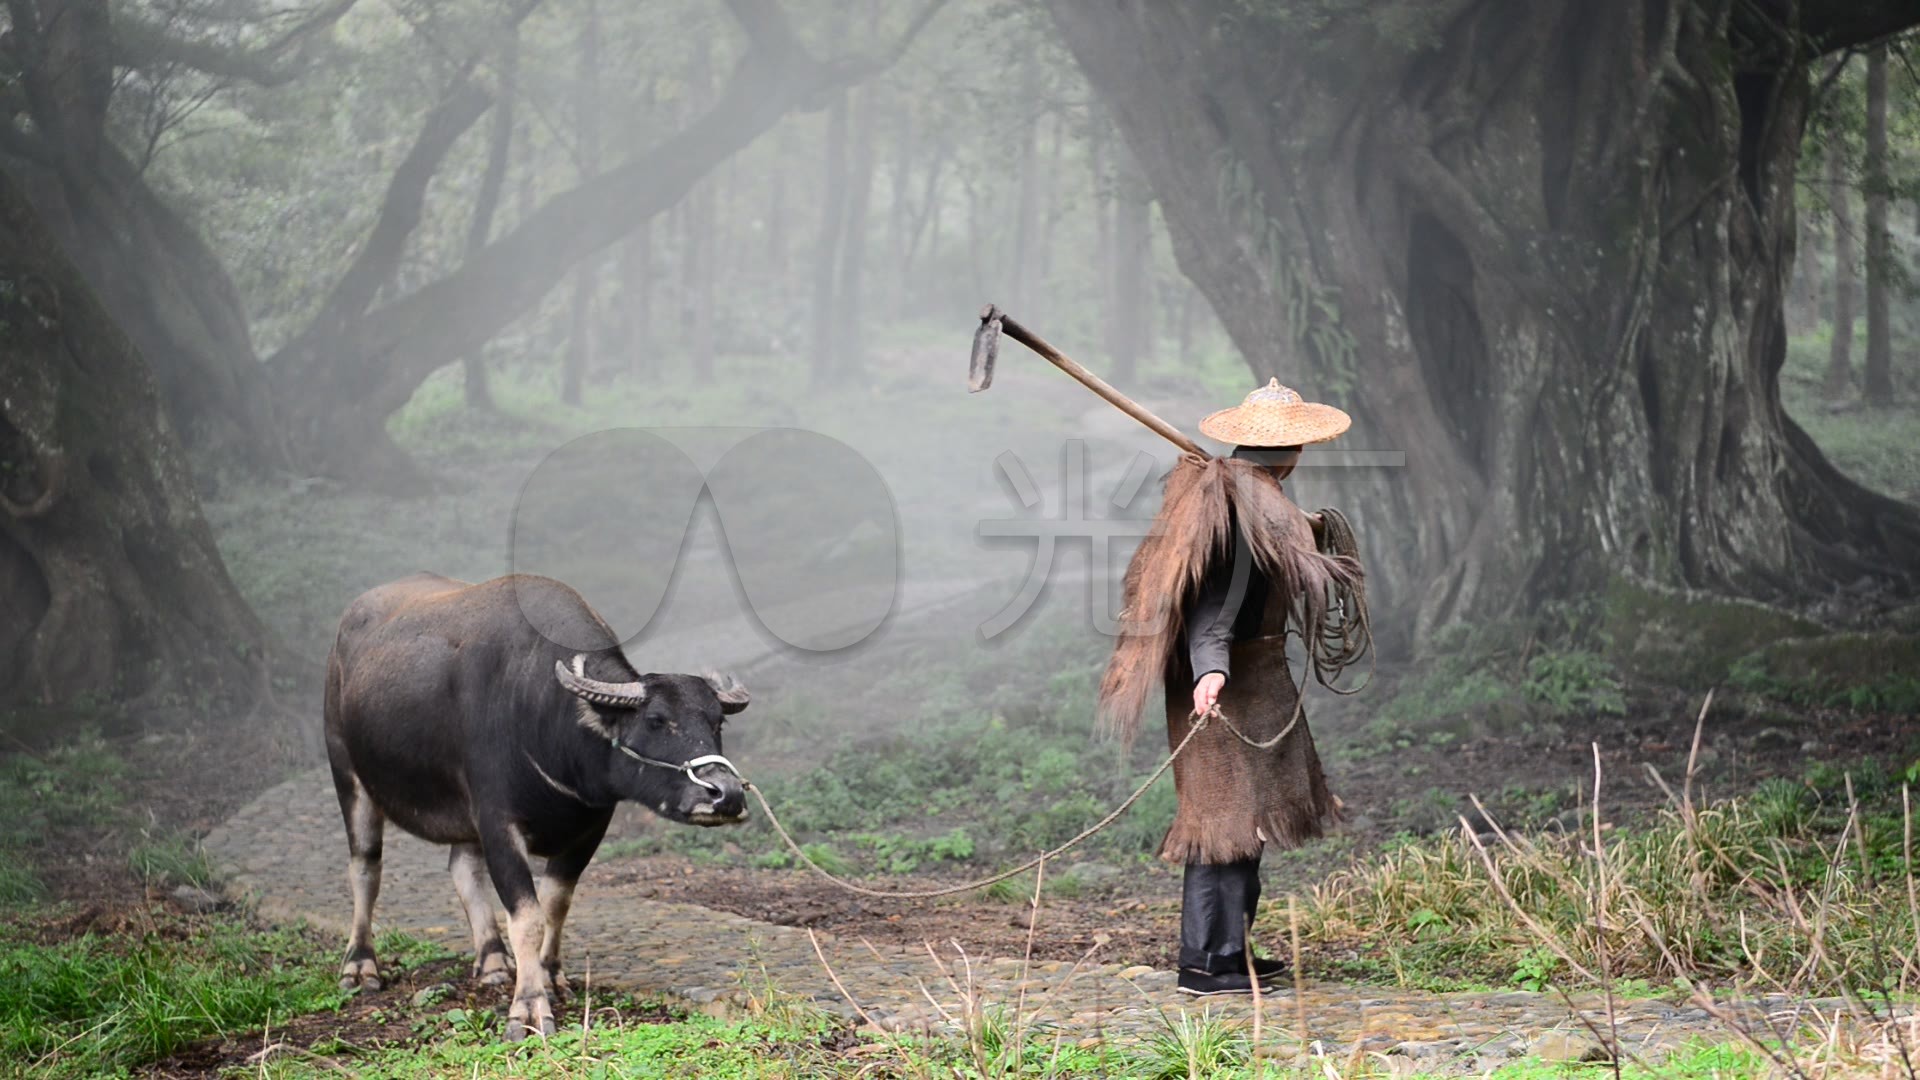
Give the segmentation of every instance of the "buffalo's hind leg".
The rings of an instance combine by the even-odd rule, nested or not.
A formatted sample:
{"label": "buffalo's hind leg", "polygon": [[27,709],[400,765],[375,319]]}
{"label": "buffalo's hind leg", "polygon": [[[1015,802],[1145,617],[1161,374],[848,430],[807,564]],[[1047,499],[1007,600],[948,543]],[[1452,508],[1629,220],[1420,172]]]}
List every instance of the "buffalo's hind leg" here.
{"label": "buffalo's hind leg", "polygon": [[353,899],[353,915],[339,986],[348,991],[359,989],[377,991],[383,987],[374,951],[371,927],[372,913],[380,888],[385,818],[353,773],[336,760],[333,775],[346,829],[350,854],[348,879]]}
{"label": "buffalo's hind leg", "polygon": [[501,938],[488,895],[489,886],[485,877],[486,866],[482,850],[477,843],[455,844],[450,850],[449,867],[456,891],[469,922],[475,954],[472,975],[488,986],[506,985],[512,977],[510,958]]}

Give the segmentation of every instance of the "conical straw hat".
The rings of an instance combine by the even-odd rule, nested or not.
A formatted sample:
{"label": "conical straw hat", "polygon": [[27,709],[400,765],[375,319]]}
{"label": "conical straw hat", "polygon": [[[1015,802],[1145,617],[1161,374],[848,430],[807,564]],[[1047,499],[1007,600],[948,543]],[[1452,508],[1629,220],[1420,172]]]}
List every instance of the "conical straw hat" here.
{"label": "conical straw hat", "polygon": [[1272,379],[1269,384],[1248,394],[1241,405],[1216,412],[1203,419],[1199,425],[1202,433],[1215,440],[1240,446],[1271,447],[1299,446],[1333,439],[1348,429],[1352,421],[1346,412],[1332,406],[1304,401],[1298,393]]}

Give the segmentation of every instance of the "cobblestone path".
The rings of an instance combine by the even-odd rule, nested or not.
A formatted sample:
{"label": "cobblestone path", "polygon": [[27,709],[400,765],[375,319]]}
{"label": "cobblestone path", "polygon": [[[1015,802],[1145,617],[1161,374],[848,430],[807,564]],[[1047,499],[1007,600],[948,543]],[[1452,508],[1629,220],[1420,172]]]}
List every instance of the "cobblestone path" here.
{"label": "cobblestone path", "polygon": [[[1214,1016],[1249,1018],[1252,1006],[1245,999],[1198,1002],[1174,992],[1172,973],[1140,967],[1047,962],[1025,967],[1019,958],[960,958],[948,947],[945,974],[927,952],[873,950],[856,938],[820,936],[820,949],[870,1021],[896,1030],[945,1025],[966,1015],[969,992],[980,1007],[1018,1009],[1028,1030],[1057,1035],[1073,1043],[1149,1037],[1185,1011],[1210,1010]],[[769,986],[849,1017],[857,1015],[819,962],[807,932],[689,905],[597,892],[590,867],[568,921],[567,966],[577,985],[588,974],[595,985],[676,995],[717,1013]],[[1480,1069],[1524,1053],[1574,1059],[1600,1049],[1557,996],[1522,992],[1441,995],[1334,984],[1313,984],[1297,1002],[1290,991],[1268,995],[1264,1026],[1280,1057],[1321,1049],[1337,1058],[1356,1051],[1408,1055],[1428,1068]],[[323,769],[301,774],[267,792],[205,838],[206,851],[265,918],[343,931],[350,908],[345,882],[343,838],[329,779]],[[389,828],[377,929],[402,929],[464,953],[469,946],[441,850]],[[1620,1006],[1622,1043],[1650,1058],[1692,1039],[1728,1040],[1733,1036],[1700,1010],[1641,1000]],[[1604,1031],[1602,1002],[1579,1002]],[[1297,1031],[1304,1014],[1308,1037]]]}

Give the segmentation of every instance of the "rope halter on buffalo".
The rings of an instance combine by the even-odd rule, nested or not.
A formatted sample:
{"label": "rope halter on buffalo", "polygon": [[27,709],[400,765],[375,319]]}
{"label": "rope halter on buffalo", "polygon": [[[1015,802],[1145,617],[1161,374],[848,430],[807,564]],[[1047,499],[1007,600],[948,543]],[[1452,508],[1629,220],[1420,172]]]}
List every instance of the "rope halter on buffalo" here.
{"label": "rope halter on buffalo", "polygon": [[716,754],[703,755],[677,764],[648,757],[640,754],[614,737],[610,742],[613,748],[641,763],[676,771],[684,771],[690,781],[711,791],[720,792],[719,786],[696,775],[695,770],[708,765],[720,765],[747,784],[745,778],[731,761],[722,755]]}

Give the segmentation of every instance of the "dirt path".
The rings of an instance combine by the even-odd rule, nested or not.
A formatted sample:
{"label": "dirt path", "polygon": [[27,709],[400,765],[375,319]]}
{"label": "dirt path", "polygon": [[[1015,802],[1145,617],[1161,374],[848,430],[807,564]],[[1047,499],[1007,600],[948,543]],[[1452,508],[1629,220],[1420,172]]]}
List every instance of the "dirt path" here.
{"label": "dirt path", "polygon": [[[698,866],[676,857],[600,859],[587,871],[569,922],[568,969],[604,985],[674,995],[715,1011],[771,989],[809,999],[832,1011],[890,1028],[951,1027],[973,1007],[1003,1006],[1073,1041],[1150,1038],[1181,1013],[1205,1008],[1218,1017],[1248,1018],[1250,1003],[1225,999],[1199,1003],[1175,993],[1167,954],[1177,919],[1178,878],[1163,868],[1132,870],[1106,895],[1044,900],[1030,960],[1024,906],[976,899],[939,902],[878,901],[849,896],[798,873]],[[1536,1052],[1579,1055],[1594,1049],[1582,1020],[1555,996],[1520,992],[1440,995],[1376,987],[1312,982],[1300,996],[1272,994],[1267,1028],[1281,1057],[1315,1040],[1337,1057],[1352,1049],[1413,1055],[1427,1068],[1483,1069],[1510,1056]],[[349,909],[337,810],[325,771],[312,769],[266,792],[207,835],[205,849],[263,916],[341,931]],[[1586,742],[1546,736],[1475,740],[1350,761],[1340,770],[1350,806],[1380,814],[1371,831],[1399,828],[1389,797],[1408,772],[1449,771],[1450,782],[1472,790],[1495,791],[1502,778],[1579,761]],[[440,850],[397,833],[389,838],[377,926],[410,932],[464,953],[467,939]],[[1692,724],[1675,708],[1672,716],[1641,714],[1588,734],[1609,747],[1609,773],[1630,778],[1650,763],[1672,772]],[[1640,1000],[1622,1006],[1622,1039],[1650,1058],[1689,1040],[1731,1040],[1731,1033],[1698,1009]],[[1711,740],[1718,764],[1751,779],[1804,763],[1800,743],[1744,731],[1732,719]],[[1808,717],[1805,732],[1867,750],[1895,736],[1879,727]],[[1323,874],[1328,867],[1303,864],[1269,873],[1269,894],[1300,885],[1289,874]],[[856,1011],[822,965],[822,956],[861,1009]],[[1768,999],[1756,1008],[1780,1010],[1791,1003]],[[1592,1021],[1601,1003],[1577,1002]],[[896,888],[923,884],[919,879],[892,878]],[[1625,789],[1619,803],[1642,796]]]}
{"label": "dirt path", "polygon": [[[949,1028],[973,1006],[1017,1008],[1031,1031],[1055,1030],[1071,1041],[1144,1038],[1164,1029],[1166,1018],[1204,1007],[1217,1016],[1247,1018],[1252,1007],[1245,1001],[1215,1000],[1201,1006],[1175,992],[1170,970],[1105,962],[1106,955],[1129,951],[1128,937],[1110,933],[1084,962],[999,955],[962,956],[951,943],[935,945],[939,961],[924,948],[866,944],[851,925],[840,933],[818,935],[822,955],[869,1020],[888,1029]],[[568,922],[567,962],[572,976],[636,991],[668,993],[718,1011],[768,988],[803,997],[841,1015],[858,1016],[820,962],[807,930],[763,922],[697,905],[644,897],[647,877],[616,861],[589,869]],[[1301,1052],[1293,1017],[1305,1015],[1307,1042],[1424,1057],[1428,1067],[1476,1068],[1538,1049],[1582,1045],[1581,1022],[1554,996],[1519,992],[1440,995],[1318,983],[1301,994],[1275,993],[1268,1027],[1280,1056]],[[271,789],[205,838],[206,849],[265,918],[340,930],[349,909],[333,796],[324,771],[315,769]],[[377,927],[403,930],[464,952],[467,938],[440,850],[401,834],[388,838]],[[1655,1001],[1624,1006],[1621,1037],[1649,1054],[1694,1038],[1728,1038],[1704,1013]],[[1006,919],[1018,908],[979,904]],[[1583,1002],[1590,1016],[1602,1016],[1598,1002]]]}

